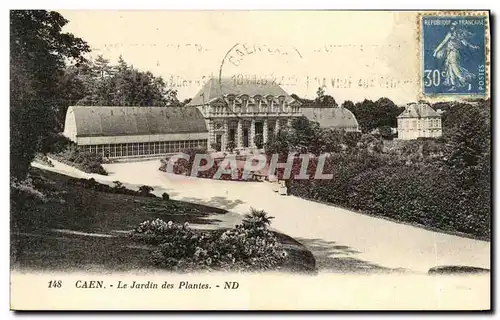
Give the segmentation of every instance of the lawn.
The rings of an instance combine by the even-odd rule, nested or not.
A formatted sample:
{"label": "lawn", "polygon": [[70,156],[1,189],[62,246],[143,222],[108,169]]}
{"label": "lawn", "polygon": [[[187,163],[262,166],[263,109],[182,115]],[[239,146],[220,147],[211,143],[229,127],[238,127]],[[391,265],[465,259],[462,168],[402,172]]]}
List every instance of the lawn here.
{"label": "lawn", "polygon": [[[228,213],[225,210],[187,202],[101,192],[85,188],[69,183],[70,177],[34,168],[31,174],[36,185],[53,200],[46,203],[26,206],[11,213],[11,267],[15,269],[35,270],[97,271],[102,272],[136,270],[155,270],[150,260],[152,248],[135,242],[128,236],[130,231],[144,221],[158,218],[179,223],[187,222],[194,227],[213,226]],[[299,243],[286,235],[278,234],[279,238],[289,255],[286,269],[293,271],[315,271],[315,263],[313,255]]]}

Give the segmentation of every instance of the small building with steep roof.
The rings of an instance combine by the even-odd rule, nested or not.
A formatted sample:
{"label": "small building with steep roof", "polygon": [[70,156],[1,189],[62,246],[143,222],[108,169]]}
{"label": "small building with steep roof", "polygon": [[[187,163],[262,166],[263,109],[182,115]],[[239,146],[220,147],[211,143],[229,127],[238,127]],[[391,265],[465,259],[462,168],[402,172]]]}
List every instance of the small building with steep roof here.
{"label": "small building with steep roof", "polygon": [[64,135],[81,147],[85,150],[97,153],[110,158],[120,158],[159,155],[177,152],[187,149],[198,147],[207,148],[208,132],[203,115],[196,107],[139,107],[121,106],[117,107],[105,106],[70,106],[67,111],[65,122]]}
{"label": "small building with steep roof", "polygon": [[420,137],[432,137],[434,138],[442,136],[442,131],[441,114],[435,111],[429,104],[423,103],[411,103],[405,106],[405,110],[399,115],[397,120],[398,126],[398,139],[407,140],[416,139]]}

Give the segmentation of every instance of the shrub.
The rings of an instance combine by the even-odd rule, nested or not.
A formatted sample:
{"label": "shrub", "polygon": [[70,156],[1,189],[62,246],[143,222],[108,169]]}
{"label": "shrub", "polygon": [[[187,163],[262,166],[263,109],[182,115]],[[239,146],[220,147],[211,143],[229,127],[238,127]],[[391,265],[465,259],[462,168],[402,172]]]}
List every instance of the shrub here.
{"label": "shrub", "polygon": [[37,161],[46,165],[50,167],[54,167],[53,163],[51,161],[48,157],[47,155],[41,153],[37,153],[35,156],[35,161]]}
{"label": "shrub", "polygon": [[378,128],[378,132],[379,134],[383,139],[392,140],[394,136],[392,132],[392,128],[389,126],[382,126]]}
{"label": "shrub", "polygon": [[171,270],[179,271],[208,270],[257,271],[279,269],[284,261],[285,254],[275,235],[268,228],[271,219],[262,211],[253,210],[247,217],[247,221],[233,229],[212,231],[196,231],[190,228],[188,224],[180,225],[158,219],[141,223],[132,233],[132,237],[157,247],[152,256],[153,261],[157,266]]}
{"label": "shrub", "polygon": [[[189,156],[189,160],[183,159],[177,159],[172,168],[174,174],[183,175],[190,175],[193,167],[196,154],[203,154],[207,155],[206,150],[200,149],[191,149],[184,152]],[[213,164],[209,169],[202,171],[197,172],[197,177],[201,178],[214,179],[217,172],[221,163],[221,161],[212,158]],[[243,168],[231,168],[234,173],[224,173],[220,176],[219,180],[234,180],[243,181]],[[169,158],[161,160],[161,165],[159,170],[166,172],[168,164]],[[201,165],[204,166],[208,163],[206,159],[201,159]]]}
{"label": "shrub", "polygon": [[221,145],[220,143],[212,142],[210,145],[210,146],[213,150],[220,151],[221,149]]}
{"label": "shrub", "polygon": [[162,194],[162,199],[167,201],[171,198],[169,198],[169,194],[165,192]]}
{"label": "shrub", "polygon": [[146,186],[141,186],[138,191],[131,190],[122,185],[121,181],[113,181],[114,185],[112,188],[108,185],[97,182],[94,178],[86,179],[71,178],[67,181],[74,185],[88,189],[90,189],[101,192],[113,193],[129,195],[137,196],[150,197],[157,197],[150,192],[154,190],[152,187]]}
{"label": "shrub", "polygon": [[42,144],[41,149],[43,152],[56,153],[64,152],[63,151],[70,146],[74,147],[78,146],[75,143],[61,133],[57,133],[51,132],[46,136],[42,139],[41,144]]}
{"label": "shrub", "polygon": [[232,153],[236,147],[236,144],[234,140],[231,140],[227,142],[226,147],[227,150]]}
{"label": "shrub", "polygon": [[116,180],[117,181],[113,181],[114,187],[116,189],[122,189],[123,187],[123,185],[120,181]]}
{"label": "shrub", "polygon": [[[335,154],[326,159],[325,171],[333,174],[333,178],[328,180],[291,180],[289,189],[292,195],[326,202],[361,211],[371,215],[388,217],[395,220],[413,223],[448,231],[457,231],[484,238],[490,237],[490,177],[489,164],[485,162],[478,170],[470,170],[465,174],[463,170],[444,167],[438,162],[423,161],[406,161],[415,153],[410,152],[400,157],[392,153],[388,155],[368,153],[352,154]],[[425,144],[434,142],[427,141],[424,145],[417,143],[406,145],[412,148],[416,146],[426,154]]]}
{"label": "shrub", "polygon": [[154,188],[150,186],[146,185],[142,185],[144,186],[140,186],[138,192],[140,196],[146,196],[144,197],[155,196],[150,192],[154,191]]}
{"label": "shrub", "polygon": [[36,189],[31,178],[27,178],[21,181],[13,177],[10,181],[10,195],[11,203],[15,205],[20,205],[29,202],[43,203],[47,202],[47,197],[40,191]]}
{"label": "shrub", "polygon": [[71,166],[73,166],[87,173],[94,173],[102,175],[107,175],[106,170],[102,166],[103,161],[103,157],[100,155],[82,150],[78,147],[74,145],[69,145],[64,151],[52,155],[55,159]]}

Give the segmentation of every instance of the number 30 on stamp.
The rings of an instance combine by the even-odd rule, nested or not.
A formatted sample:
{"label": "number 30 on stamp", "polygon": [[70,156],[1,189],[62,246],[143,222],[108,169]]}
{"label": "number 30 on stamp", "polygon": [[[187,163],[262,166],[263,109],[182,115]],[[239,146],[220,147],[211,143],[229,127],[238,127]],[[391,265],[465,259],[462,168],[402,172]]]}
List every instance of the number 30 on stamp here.
{"label": "number 30 on stamp", "polygon": [[423,94],[428,96],[443,95],[460,95],[483,96],[487,94],[488,79],[486,74],[487,54],[486,46],[487,40],[487,16],[457,16],[421,15],[421,60],[421,81]]}

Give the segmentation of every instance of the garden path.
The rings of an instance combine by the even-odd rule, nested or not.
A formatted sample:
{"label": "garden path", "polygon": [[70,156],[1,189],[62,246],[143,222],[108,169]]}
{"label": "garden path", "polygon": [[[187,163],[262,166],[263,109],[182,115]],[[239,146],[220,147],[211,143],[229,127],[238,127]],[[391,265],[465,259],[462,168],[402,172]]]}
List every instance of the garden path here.
{"label": "garden path", "polygon": [[127,186],[149,185],[155,188],[154,193],[160,195],[166,191],[172,199],[205,204],[243,214],[251,207],[264,210],[274,217],[272,227],[298,240],[308,247],[315,256],[320,272],[395,272],[425,273],[432,267],[443,265],[462,265],[486,268],[490,268],[490,242],[482,241],[428,230],[408,225],[357,213],[352,211],[291,196],[281,196],[272,191],[272,184],[265,182],[236,182],[173,176],[157,170],[160,164],[158,160],[151,161],[105,164],[105,168],[109,172],[109,176],[86,174],[63,164],[54,161],[55,168],[44,168],[79,177],[92,177],[101,182],[119,180]]}

